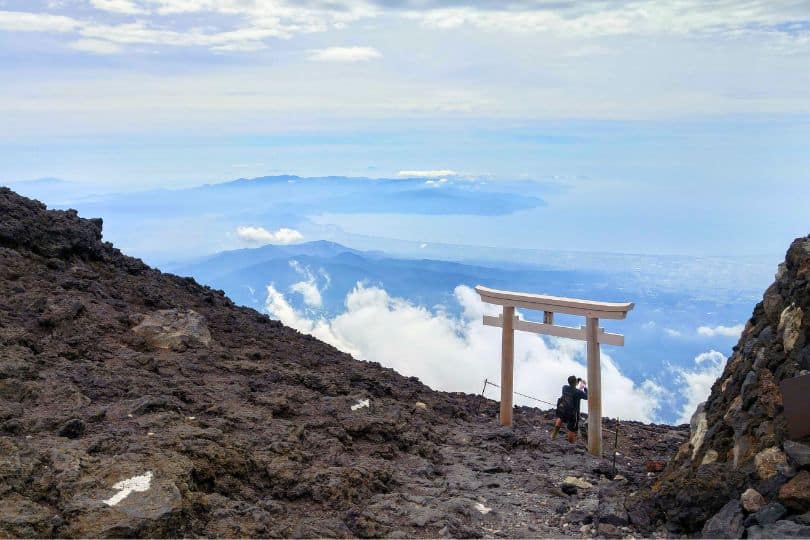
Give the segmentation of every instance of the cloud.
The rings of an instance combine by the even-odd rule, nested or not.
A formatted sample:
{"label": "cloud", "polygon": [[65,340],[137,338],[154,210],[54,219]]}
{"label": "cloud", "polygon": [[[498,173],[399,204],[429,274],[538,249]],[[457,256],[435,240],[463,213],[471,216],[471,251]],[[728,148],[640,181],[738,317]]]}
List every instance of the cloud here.
{"label": "cloud", "polygon": [[739,337],[744,329],[744,325],[742,324],[731,326],[726,326],[720,325],[713,327],[705,326],[701,326],[697,329],[697,333],[702,336],[709,337],[719,336],[728,337]]}
{"label": "cloud", "polygon": [[544,3],[524,2],[510,3],[508,9],[493,9],[488,5],[474,3],[460,6],[453,2],[430,2],[412,6],[401,12],[404,18],[418,21],[427,28],[446,30],[467,26],[487,31],[517,33],[540,32],[569,37],[574,36],[590,38],[607,36],[660,34],[679,35],[691,34],[702,35],[738,36],[743,33],[765,33],[787,35],[789,32],[785,25],[792,21],[807,21],[806,6],[802,7],[801,3],[755,0],[746,3],[744,8],[734,3],[710,3],[694,0],[672,3],[650,0],[590,3]]}
{"label": "cloud", "polygon": [[417,178],[435,178],[451,176],[457,176],[461,173],[456,172],[456,171],[444,169],[445,170],[402,170],[398,172],[398,175],[402,177]]}
{"label": "cloud", "polygon": [[81,51],[96,54],[117,54],[123,51],[121,46],[104,40],[86,39],[81,39],[70,43],[71,48]]}
{"label": "cloud", "polygon": [[682,335],[683,334],[679,331],[674,329],[669,328],[665,328],[664,331],[665,334],[670,337],[681,337]]}
{"label": "cloud", "polygon": [[108,12],[132,15],[139,14],[145,14],[149,11],[130,0],[91,0],[91,4],[97,9]]}
{"label": "cloud", "polygon": [[673,369],[679,381],[682,385],[680,392],[686,400],[680,412],[677,423],[688,423],[699,404],[706,400],[710,394],[712,385],[722,373],[727,359],[721,352],[712,350],[700,354],[693,360],[698,369],[690,370],[678,368]]}
{"label": "cloud", "polygon": [[[299,274],[305,277],[305,281],[296,282],[290,286],[290,291],[301,294],[306,305],[312,308],[320,308],[323,302],[321,292],[319,288],[315,277],[310,268],[301,264],[295,260],[290,260],[288,265]],[[325,284],[324,288],[328,287],[331,280],[329,275],[323,270],[319,273],[325,280]]]}
{"label": "cloud", "polygon": [[[50,32],[78,32],[82,37],[124,44],[189,47],[204,47],[214,51],[250,52],[267,47],[264,41],[271,38],[286,39],[301,34],[324,32],[332,28],[339,28],[348,23],[376,15],[378,8],[361,2],[337,3],[330,5],[279,0],[260,2],[232,0],[89,0],[89,5],[97,11],[111,16],[138,15],[138,20],[119,24],[110,24],[92,12],[80,19],[40,12],[22,12],[0,11],[0,30]],[[167,19],[166,15],[189,14],[194,13],[206,14],[211,23],[204,26],[190,25],[181,18]],[[364,53],[380,56],[378,51],[367,47],[350,48],[358,58]],[[86,10],[76,10],[84,16]]]}
{"label": "cloud", "polygon": [[369,47],[352,46],[354,47],[332,47],[310,51],[309,60],[324,62],[339,62],[348,63],[368,61],[381,58],[382,54],[377,49]]}
{"label": "cloud", "polygon": [[239,238],[250,243],[261,244],[274,243],[283,244],[287,244],[299,241],[304,237],[299,231],[288,228],[282,228],[275,231],[269,231],[263,227],[245,226],[241,226],[237,228],[236,233]]}
{"label": "cloud", "polygon": [[36,13],[9,11],[0,11],[0,30],[6,31],[33,32],[52,32],[63,33],[75,31],[82,24],[77,20],[69,17],[44,13]]}
{"label": "cloud", "polygon": [[[315,336],[360,359],[376,361],[407,376],[417,376],[426,384],[438,390],[478,393],[485,378],[495,381],[499,380],[501,342],[499,329],[483,326],[481,319],[484,313],[494,313],[494,307],[483,304],[473,290],[465,286],[455,287],[455,301],[463,308],[461,317],[450,316],[441,308],[431,310],[391,296],[384,288],[359,284],[345,297],[345,311],[333,317],[309,318],[296,311],[273,285],[267,286],[266,311],[287,325]],[[515,390],[554,403],[568,375],[586,373],[584,344],[568,340],[544,339],[536,335],[518,332],[515,337]],[[602,354],[604,400],[603,409],[605,415],[647,421],[656,419],[664,390],[654,382],[646,381],[639,386],[622,374],[608,354]],[[516,396],[516,402],[537,407],[535,402]]]}
{"label": "cloud", "polygon": [[449,179],[445,178],[442,178],[438,180],[427,180],[425,183],[426,185],[437,188],[447,183]]}

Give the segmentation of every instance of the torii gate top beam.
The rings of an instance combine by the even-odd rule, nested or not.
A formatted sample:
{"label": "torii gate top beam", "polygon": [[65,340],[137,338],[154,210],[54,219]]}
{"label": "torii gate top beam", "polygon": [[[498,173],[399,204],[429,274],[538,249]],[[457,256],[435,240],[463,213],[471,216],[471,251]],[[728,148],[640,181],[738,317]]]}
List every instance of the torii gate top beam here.
{"label": "torii gate top beam", "polygon": [[608,319],[625,319],[628,311],[634,309],[634,303],[622,303],[600,302],[544,295],[497,290],[479,285],[474,288],[485,302],[505,306],[511,306],[556,313],[562,313],[583,316],[587,318]]}

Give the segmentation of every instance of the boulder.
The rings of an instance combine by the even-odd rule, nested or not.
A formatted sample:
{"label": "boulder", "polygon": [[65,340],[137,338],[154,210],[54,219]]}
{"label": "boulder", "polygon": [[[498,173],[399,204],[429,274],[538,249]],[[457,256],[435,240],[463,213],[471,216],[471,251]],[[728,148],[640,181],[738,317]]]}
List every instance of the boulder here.
{"label": "boulder", "polygon": [[703,527],[702,534],[703,538],[741,538],[744,532],[742,508],[737,500],[731,500],[721,510],[707,521]]}
{"label": "boulder", "polygon": [[780,488],[779,493],[779,499],[786,507],[795,512],[805,512],[810,510],[810,472],[804,470]]}
{"label": "boulder", "polygon": [[805,468],[810,467],[810,445],[790,440],[785,440],[783,444],[784,451],[794,464],[801,468]]}
{"label": "boulder", "polygon": [[120,474],[113,477],[120,479],[107,488],[76,496],[68,505],[72,520],[64,535],[68,536],[93,537],[170,536],[177,536],[182,507],[182,498],[178,488],[172,479],[151,471],[147,471],[142,474]]}
{"label": "boulder", "polygon": [[563,481],[563,485],[571,485],[577,488],[584,489],[588,489],[593,487],[593,485],[585,480],[584,479],[571,476],[567,476]]}
{"label": "boulder", "polygon": [[792,538],[810,538],[810,526],[802,525],[793,521],[785,520],[781,520],[773,523],[760,526],[754,525],[747,530],[747,538],[752,539],[769,539]]}
{"label": "boulder", "polygon": [[787,458],[783,452],[776,447],[770,447],[758,453],[754,458],[756,470],[758,475],[761,480],[766,480],[774,476],[779,472],[785,471],[788,467]]}
{"label": "boulder", "polygon": [[787,509],[781,504],[777,502],[773,502],[765,505],[758,511],[748,516],[743,524],[747,527],[754,525],[766,525],[777,521],[787,514]]}
{"label": "boulder", "polygon": [[791,352],[801,336],[801,330],[803,313],[801,308],[795,305],[790,305],[783,310],[780,316],[777,332],[782,335],[782,340],[785,352],[789,353]]}
{"label": "boulder", "polygon": [[741,496],[740,501],[743,508],[750,513],[758,512],[766,503],[765,499],[759,492],[752,488],[748,488]]}
{"label": "boulder", "polygon": [[192,310],[167,309],[138,317],[138,324],[132,328],[132,332],[142,337],[152,348],[183,351],[190,345],[209,345],[211,341],[211,335],[203,316]]}

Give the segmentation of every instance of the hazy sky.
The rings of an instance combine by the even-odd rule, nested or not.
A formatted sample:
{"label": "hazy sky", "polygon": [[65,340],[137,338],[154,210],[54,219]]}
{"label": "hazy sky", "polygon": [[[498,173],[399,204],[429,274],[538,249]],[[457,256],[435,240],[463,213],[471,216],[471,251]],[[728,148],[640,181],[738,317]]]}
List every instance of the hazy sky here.
{"label": "hazy sky", "polygon": [[[555,180],[567,187],[561,196],[549,197],[549,218],[577,238],[599,235],[588,248],[622,237],[621,249],[636,251],[651,241],[666,244],[680,235],[681,244],[661,251],[718,251],[735,231],[743,231],[728,249],[756,252],[781,250],[789,237],[806,232],[810,205],[810,1],[574,1],[340,0],[287,2],[250,0],[0,0],[0,182],[51,176],[116,188],[178,186],[277,173],[391,176],[402,170],[448,169],[474,177]],[[500,223],[493,234],[513,232],[520,223]]]}

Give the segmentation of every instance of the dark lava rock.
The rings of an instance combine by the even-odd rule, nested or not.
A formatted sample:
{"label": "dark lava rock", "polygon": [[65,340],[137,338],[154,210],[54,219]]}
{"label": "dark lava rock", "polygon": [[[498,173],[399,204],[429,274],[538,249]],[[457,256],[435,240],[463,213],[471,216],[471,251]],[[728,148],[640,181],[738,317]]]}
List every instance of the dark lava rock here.
{"label": "dark lava rock", "polygon": [[773,523],[761,526],[753,526],[747,529],[747,538],[752,539],[768,539],[791,538],[810,538],[810,526],[802,525],[792,521],[785,520],[781,520]]}
{"label": "dark lava rock", "polygon": [[736,501],[730,501],[716,514],[705,523],[701,534],[705,538],[741,538],[744,531],[743,522],[743,515],[741,505]]}
{"label": "dark lava rock", "polygon": [[753,525],[767,525],[775,522],[787,514],[787,509],[781,504],[777,502],[773,502],[768,504],[758,511],[748,516],[745,520],[744,524],[747,528]]}
{"label": "dark lava rock", "polygon": [[803,443],[790,440],[786,440],[784,443],[784,448],[785,452],[797,466],[803,468],[810,467],[810,444]]}
{"label": "dark lava rock", "polygon": [[82,436],[85,430],[85,425],[83,421],[79,419],[71,419],[60,427],[59,432],[59,436],[71,439],[76,439]]}
{"label": "dark lava rock", "polygon": [[[101,220],[81,220],[75,211],[47,211],[44,206],[0,187],[0,537],[387,537],[566,536],[575,530],[561,527],[568,511],[596,512],[596,498],[567,498],[559,489],[561,479],[597,469],[601,461],[584,453],[582,446],[548,438],[553,412],[523,407],[515,408],[513,429],[500,428],[496,419],[498,404],[477,396],[435,391],[374,362],[363,362],[250,309],[235,306],[222,292],[151,268],[102,241]],[[687,437],[686,427],[648,426],[640,431],[630,421],[621,425],[635,436],[619,438],[620,474],[633,481],[619,483],[611,496],[620,499],[651,484],[644,471],[645,462],[675,452]],[[371,407],[353,411],[350,406],[367,398]],[[603,522],[603,534],[619,535],[615,526]],[[605,420],[607,429],[616,429],[615,421]]]}

